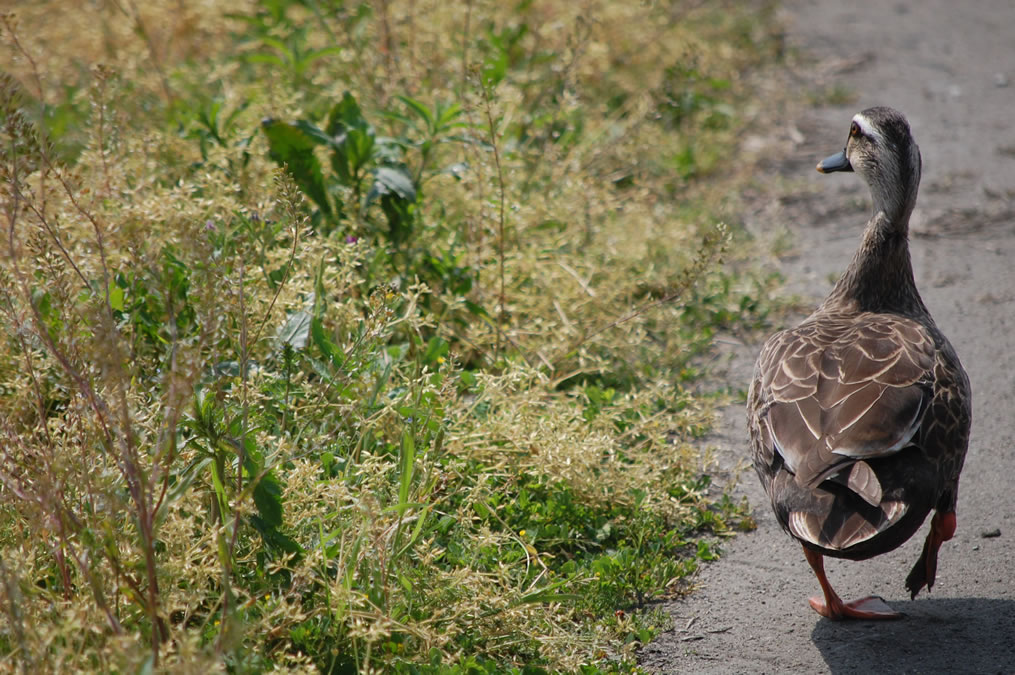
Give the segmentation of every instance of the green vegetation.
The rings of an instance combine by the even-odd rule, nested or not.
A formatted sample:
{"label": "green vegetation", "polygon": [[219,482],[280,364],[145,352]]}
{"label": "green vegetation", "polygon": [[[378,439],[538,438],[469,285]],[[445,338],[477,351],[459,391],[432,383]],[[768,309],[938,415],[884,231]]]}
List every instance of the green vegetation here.
{"label": "green vegetation", "polygon": [[731,156],[748,93],[742,75],[779,57],[768,13],[736,3],[472,2],[261,0],[88,3],[32,0],[1,20],[5,73],[0,81],[0,187],[3,207],[0,284],[0,663],[24,672],[178,670],[483,673],[635,669],[633,651],[667,624],[644,603],[680,591],[680,579],[719,554],[716,542],[751,520],[702,472],[700,456],[718,396],[701,395],[699,363],[718,331],[751,331],[765,321],[773,280],[721,260],[737,253],[739,231],[717,224],[717,213],[737,184]]}

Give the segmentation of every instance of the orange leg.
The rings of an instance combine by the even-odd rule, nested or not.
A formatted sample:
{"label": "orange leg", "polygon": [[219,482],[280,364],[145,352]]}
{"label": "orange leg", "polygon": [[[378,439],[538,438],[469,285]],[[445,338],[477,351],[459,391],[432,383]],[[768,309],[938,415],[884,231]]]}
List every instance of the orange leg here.
{"label": "orange leg", "polygon": [[911,593],[913,599],[925,585],[930,590],[933,586],[936,578],[937,558],[940,547],[942,543],[951,539],[956,529],[956,516],[954,512],[936,512],[932,520],[930,531],[925,542],[921,556],[908,576],[906,582],[906,587]]}
{"label": "orange leg", "polygon": [[895,611],[880,598],[875,596],[870,596],[857,600],[844,603],[832,588],[825,573],[823,563],[823,556],[803,546],[805,557],[815,573],[824,594],[824,598],[816,596],[809,599],[810,606],[821,615],[833,620],[838,620],[846,618],[861,619],[896,619],[901,618],[902,614]]}

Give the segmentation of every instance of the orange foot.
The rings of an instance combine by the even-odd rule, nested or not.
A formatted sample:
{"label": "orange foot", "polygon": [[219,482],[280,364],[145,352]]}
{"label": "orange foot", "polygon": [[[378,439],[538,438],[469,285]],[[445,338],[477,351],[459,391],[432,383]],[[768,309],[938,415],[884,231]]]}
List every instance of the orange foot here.
{"label": "orange foot", "polygon": [[931,526],[920,557],[907,577],[906,582],[906,587],[911,593],[911,598],[915,599],[920,590],[925,586],[930,590],[934,585],[936,574],[938,552],[943,542],[950,540],[954,535],[956,528],[956,516],[954,512],[936,512],[932,520]]}
{"label": "orange foot", "polygon": [[824,597],[814,596],[809,599],[810,606],[821,615],[833,620],[850,619],[873,620],[887,620],[903,618],[903,614],[894,610],[881,598],[877,596],[870,596],[857,600],[844,603],[835,595],[830,607],[826,602]]}
{"label": "orange foot", "polygon": [[854,601],[844,603],[831,586],[824,571],[823,558],[821,554],[811,550],[804,546],[803,551],[806,558],[817,578],[824,594],[823,598],[819,596],[813,597],[809,600],[811,607],[821,615],[833,620],[850,619],[874,620],[897,619],[902,618],[902,614],[894,610],[879,597],[871,596]]}

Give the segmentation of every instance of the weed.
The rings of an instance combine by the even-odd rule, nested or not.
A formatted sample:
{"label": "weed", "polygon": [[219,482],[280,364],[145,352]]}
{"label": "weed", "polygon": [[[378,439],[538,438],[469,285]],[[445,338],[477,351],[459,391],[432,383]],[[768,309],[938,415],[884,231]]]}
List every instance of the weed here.
{"label": "weed", "polygon": [[715,176],[728,159],[741,121],[742,72],[774,58],[746,9],[621,3],[448,6],[432,2],[332,3],[286,0],[84,6],[54,0],[20,6],[21,24],[4,15],[4,46],[16,58],[0,85],[0,176],[4,232],[0,270],[0,515],[0,660],[22,670],[262,670],[439,672],[632,671],[634,650],[665,628],[666,618],[645,604],[681,591],[680,580],[719,555],[718,543],[751,522],[699,469],[698,444],[712,422],[712,398],[698,394],[696,362],[718,331],[751,331],[767,318],[772,279],[719,264],[738,245],[735,231],[714,222]]}

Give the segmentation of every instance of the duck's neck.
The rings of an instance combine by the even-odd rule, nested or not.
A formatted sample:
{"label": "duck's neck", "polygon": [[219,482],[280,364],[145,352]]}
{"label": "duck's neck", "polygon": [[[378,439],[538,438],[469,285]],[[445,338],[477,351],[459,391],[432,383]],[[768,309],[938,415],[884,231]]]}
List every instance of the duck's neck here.
{"label": "duck's neck", "polygon": [[908,233],[909,219],[915,200],[915,189],[909,198],[888,202],[875,196],[875,210],[865,229],[861,244],[849,266],[840,278],[823,305],[845,306],[854,311],[894,312],[910,316],[926,314],[927,310],[916,287],[908,246]]}

